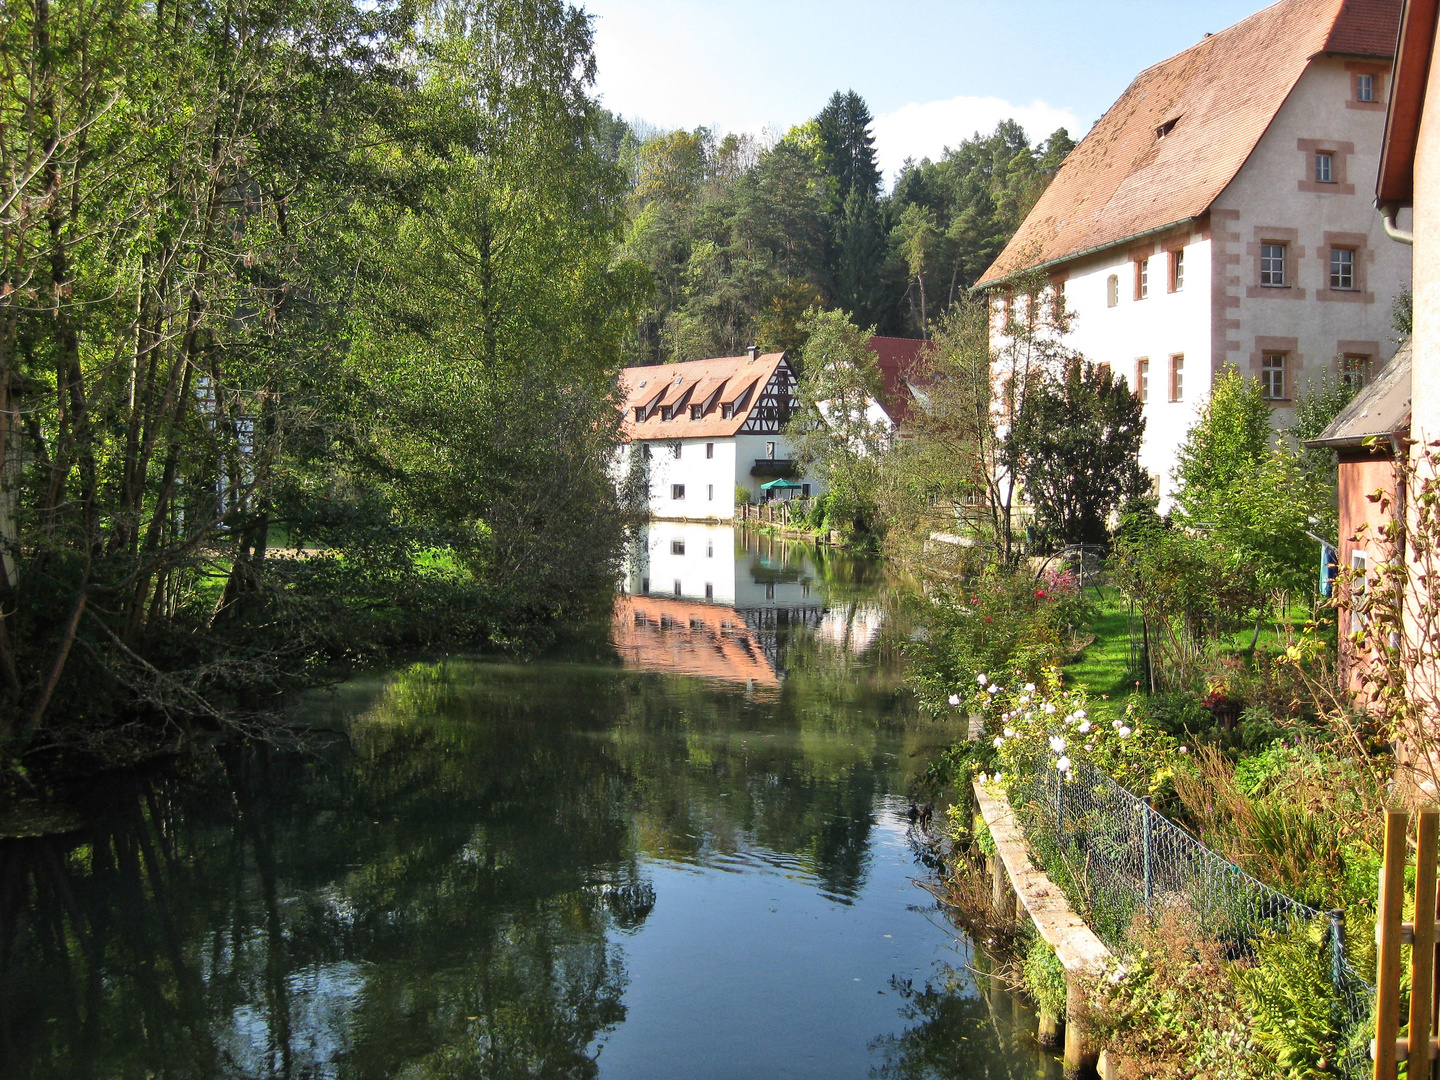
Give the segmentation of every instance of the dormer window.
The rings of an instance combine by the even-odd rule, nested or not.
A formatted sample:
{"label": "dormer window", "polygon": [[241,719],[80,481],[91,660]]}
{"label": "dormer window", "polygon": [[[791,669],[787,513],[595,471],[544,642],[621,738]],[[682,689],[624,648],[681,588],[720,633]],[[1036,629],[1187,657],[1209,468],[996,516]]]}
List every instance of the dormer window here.
{"label": "dormer window", "polygon": [[1177,116],[1166,121],[1156,128],[1156,136],[1157,140],[1166,138],[1174,129],[1178,121],[1179,117]]}
{"label": "dormer window", "polygon": [[698,420],[702,418],[703,406],[699,405],[692,405],[690,408],[690,420]]}
{"label": "dormer window", "polygon": [[729,419],[733,418],[734,412],[734,405],[726,403],[722,405],[722,419]]}
{"label": "dormer window", "polygon": [[646,409],[644,406],[635,407],[635,422],[642,422],[645,418]]}

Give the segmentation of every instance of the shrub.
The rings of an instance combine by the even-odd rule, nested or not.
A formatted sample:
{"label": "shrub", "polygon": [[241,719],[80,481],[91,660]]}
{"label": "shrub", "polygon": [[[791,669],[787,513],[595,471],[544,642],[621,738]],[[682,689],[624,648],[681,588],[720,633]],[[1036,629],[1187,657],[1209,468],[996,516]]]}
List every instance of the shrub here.
{"label": "shrub", "polygon": [[1067,989],[1064,968],[1054,950],[1041,937],[1035,936],[1030,942],[1022,961],[1021,969],[1022,983],[1027,993],[1040,1008],[1059,1019],[1065,1019],[1067,999]]}
{"label": "shrub", "polygon": [[932,712],[943,712],[956,688],[973,687],[976,674],[992,672],[1014,673],[1021,683],[1040,679],[1045,670],[1061,662],[1072,650],[1079,634],[1090,625],[1096,615],[1071,574],[1058,573],[1037,579],[1026,570],[992,565],[960,592],[940,591],[932,595],[926,640],[911,645],[911,679],[923,707]]}

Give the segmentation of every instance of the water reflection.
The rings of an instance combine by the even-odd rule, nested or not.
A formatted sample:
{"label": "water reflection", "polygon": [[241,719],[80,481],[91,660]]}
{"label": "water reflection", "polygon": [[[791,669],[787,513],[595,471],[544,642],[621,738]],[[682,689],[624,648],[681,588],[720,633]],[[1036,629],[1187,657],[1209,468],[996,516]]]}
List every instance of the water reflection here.
{"label": "water reflection", "polygon": [[[949,732],[922,724],[896,682],[894,636],[904,636],[870,567],[725,531],[688,533],[728,554],[724,599],[625,596],[626,618],[612,629],[675,634],[666,648],[693,656],[669,666],[647,660],[660,647],[637,631],[625,667],[597,664],[422,663],[350,684],[303,715],[347,733],[311,755],[237,750],[186,772],[123,777],[90,787],[78,807],[87,825],[70,835],[0,843],[0,1059],[5,1077],[486,1078],[825,1076],[1026,1077],[1046,1074],[1048,1057],[1001,1038],[978,986],[935,965],[969,962],[910,879],[916,871],[900,792]],[[694,605],[698,628],[667,613],[659,601]],[[703,671],[692,657],[716,648],[741,650]]]}
{"label": "water reflection", "polygon": [[711,677],[763,688],[776,688],[788,672],[787,647],[796,632],[818,631],[815,638],[858,656],[877,643],[886,615],[880,603],[855,597],[857,560],[735,526],[674,521],[651,523],[637,531],[626,557],[621,592],[615,603],[613,638],[626,665],[636,669]]}

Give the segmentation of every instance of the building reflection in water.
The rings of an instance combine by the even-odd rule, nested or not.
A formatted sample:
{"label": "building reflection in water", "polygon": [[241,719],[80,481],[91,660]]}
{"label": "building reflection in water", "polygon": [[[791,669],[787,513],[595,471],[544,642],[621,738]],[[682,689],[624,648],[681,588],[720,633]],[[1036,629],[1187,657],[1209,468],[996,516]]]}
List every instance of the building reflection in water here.
{"label": "building reflection in water", "polygon": [[627,554],[621,588],[614,607],[613,640],[626,666],[638,670],[702,676],[762,689],[776,689],[785,677],[785,647],[792,633],[814,633],[825,642],[858,654],[875,642],[883,620],[883,611],[875,604],[830,608],[822,572],[809,547],[731,526],[675,521],[651,521],[638,532]]}

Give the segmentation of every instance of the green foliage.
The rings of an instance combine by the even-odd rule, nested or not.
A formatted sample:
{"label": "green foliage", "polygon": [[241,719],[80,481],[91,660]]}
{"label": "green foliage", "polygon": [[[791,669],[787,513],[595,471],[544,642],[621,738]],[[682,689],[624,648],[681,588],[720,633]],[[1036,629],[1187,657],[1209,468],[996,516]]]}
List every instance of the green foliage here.
{"label": "green foliage", "polygon": [[872,332],[859,330],[841,311],[812,311],[800,325],[807,337],[802,366],[803,373],[796,391],[798,409],[785,429],[795,443],[797,459],[808,473],[812,471],[827,488],[825,520],[849,536],[864,536],[875,532],[880,524],[875,501],[881,458],[889,443],[889,422],[871,417],[875,402],[882,396],[881,379],[875,355],[867,346]]}
{"label": "green foliage", "polygon": [[1145,428],[1142,404],[1123,381],[1113,380],[1110,370],[1078,360],[1068,365],[1062,379],[1044,381],[1027,396],[1011,435],[1020,448],[1017,455],[1026,493],[1048,538],[1058,545],[1103,543],[1109,539],[1108,517],[1118,507],[1149,492],[1149,480],[1138,461]]}
{"label": "green foliage", "polygon": [[1407,286],[1392,299],[1392,328],[1401,340],[1413,334],[1413,294],[1411,289]]}
{"label": "green foliage", "polygon": [[638,319],[633,345],[643,363],[735,354],[759,339],[771,348],[799,349],[798,314],[813,305],[840,308],[859,326],[876,325],[883,334],[926,336],[940,314],[966,299],[966,290],[996,256],[1073,145],[1062,129],[1039,147],[1031,147],[1022,128],[1008,121],[992,135],[963,141],[939,162],[907,163],[892,195],[884,196],[874,156],[871,115],[863,99],[853,92],[834,94],[815,118],[790,130],[776,145],[766,147],[753,135],[717,137],[707,129],[661,133],[638,131],[607,115],[604,135],[607,151],[626,165],[630,176],[628,252],[648,268],[656,286],[649,307]]}
{"label": "green foliage", "polygon": [[[0,377],[6,412],[25,416],[24,431],[0,427],[16,501],[1,541],[17,573],[0,586],[7,617],[0,629],[0,729],[47,727],[51,746],[136,716],[249,722],[286,689],[316,678],[324,661],[446,640],[477,646],[532,645],[609,581],[623,511],[604,472],[616,439],[615,370],[647,284],[644,268],[616,257],[624,190],[624,140],[589,98],[594,67],[588,18],[561,0],[501,0],[421,12],[409,4],[263,2],[232,8],[109,2],[98,5],[33,5],[0,22],[0,52],[36,61],[0,70],[0,178],[13,200],[1,242]],[[277,558],[278,525],[297,549]]]}
{"label": "green foliage", "polygon": [[1287,432],[1298,447],[1299,468],[1305,476],[1328,493],[1332,504],[1336,502],[1338,485],[1338,459],[1335,450],[1305,447],[1303,442],[1317,438],[1355,396],[1359,388],[1356,382],[1334,377],[1326,371],[1318,382],[1312,381],[1295,399],[1295,423]]}
{"label": "green foliage", "polygon": [[1062,1021],[1066,1013],[1067,987],[1064,968],[1054,950],[1037,934],[1029,943],[1021,964],[1022,983],[1026,991],[1039,1007]]}
{"label": "green foliage", "polygon": [[1251,964],[1237,964],[1230,972],[1246,1007],[1254,1038],[1278,1064],[1285,1080],[1318,1080],[1331,1074],[1345,1047],[1335,1021],[1341,1013],[1339,997],[1332,982],[1326,920],[1317,920],[1284,933],[1265,934],[1256,944],[1256,960]]}
{"label": "green foliage", "polygon": [[1271,450],[1273,420],[1259,383],[1231,370],[1217,379],[1209,399],[1179,452],[1175,476],[1180,485],[1176,497],[1186,523],[1208,532],[1217,553],[1235,574],[1253,575],[1255,587],[1267,593],[1306,594],[1314,588],[1316,549],[1307,532],[1333,532],[1334,510],[1328,494],[1286,446]]}
{"label": "green foliage", "polygon": [[1237,480],[1248,477],[1269,458],[1273,433],[1271,407],[1263,397],[1259,381],[1246,378],[1232,367],[1216,379],[1208,399],[1178,452],[1174,476],[1179,486],[1177,500],[1191,517],[1202,521],[1229,495]]}
{"label": "green foliage", "polygon": [[930,598],[925,639],[911,644],[911,679],[924,709],[943,713],[952,694],[969,694],[979,674],[1000,675],[1036,683],[1068,653],[1075,635],[1087,627],[1095,611],[1073,582],[1037,582],[1028,570],[992,565],[960,592],[938,591]]}

